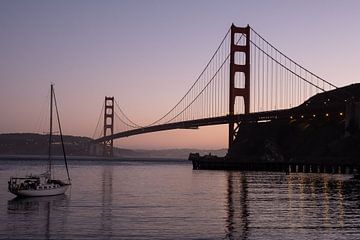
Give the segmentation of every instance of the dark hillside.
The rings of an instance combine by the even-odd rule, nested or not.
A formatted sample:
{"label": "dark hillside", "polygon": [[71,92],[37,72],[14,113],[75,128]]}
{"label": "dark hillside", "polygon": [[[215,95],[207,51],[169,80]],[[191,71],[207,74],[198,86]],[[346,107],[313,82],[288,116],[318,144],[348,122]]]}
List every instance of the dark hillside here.
{"label": "dark hillside", "polygon": [[[293,111],[289,110],[289,119],[273,120],[269,122],[253,122],[240,124],[239,132],[238,136],[229,152],[230,159],[245,162],[249,159],[257,159],[257,161],[274,161],[278,162],[291,161],[311,162],[313,163],[325,161],[339,161],[352,162],[360,159],[360,106],[359,102],[360,94],[360,84],[355,84],[325,93],[316,95],[298,107]],[[291,113],[304,108],[309,114],[305,115],[291,116]]]}
{"label": "dark hillside", "polygon": [[[9,134],[0,134],[0,154],[5,155],[44,155],[48,154],[48,140],[49,136],[45,135],[29,133],[13,133]],[[67,154],[70,155],[82,156],[89,155],[89,144],[91,139],[86,137],[68,136],[64,136],[64,142]],[[62,155],[60,136],[55,135],[53,138],[54,145],[53,146],[53,151],[54,155]]]}

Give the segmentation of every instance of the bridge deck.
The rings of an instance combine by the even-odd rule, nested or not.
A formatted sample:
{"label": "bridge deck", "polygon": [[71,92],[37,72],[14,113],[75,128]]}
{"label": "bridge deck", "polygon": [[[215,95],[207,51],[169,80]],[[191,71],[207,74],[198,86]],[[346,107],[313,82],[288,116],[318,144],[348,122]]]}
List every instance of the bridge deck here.
{"label": "bridge deck", "polygon": [[314,114],[322,114],[331,113],[335,111],[345,111],[345,105],[334,105],[330,107],[332,108],[308,107],[304,104],[294,108],[289,109],[261,112],[246,114],[229,115],[217,117],[192,120],[185,121],[158,125],[145,127],[122,132],[107,136],[96,139],[93,141],[96,143],[107,141],[113,139],[123,138],[131,136],[136,135],[154,132],[178,129],[189,129],[204,126],[219,125],[231,123],[248,122],[256,122],[260,121],[273,120],[290,119],[291,116],[296,117],[296,116],[301,117],[311,116]]}

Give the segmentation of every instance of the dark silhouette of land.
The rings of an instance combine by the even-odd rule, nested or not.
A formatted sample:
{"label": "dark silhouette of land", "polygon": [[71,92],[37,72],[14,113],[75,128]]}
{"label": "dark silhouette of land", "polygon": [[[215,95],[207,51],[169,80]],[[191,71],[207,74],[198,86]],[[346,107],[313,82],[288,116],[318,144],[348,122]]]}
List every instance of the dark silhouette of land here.
{"label": "dark silhouette of land", "polygon": [[236,138],[226,157],[220,158],[213,156],[206,156],[202,157],[198,154],[191,154],[189,158],[193,163],[195,169],[239,169],[252,170],[285,170],[291,165],[301,166],[306,171],[312,165],[317,168],[329,168],[333,169],[346,166],[357,169],[360,165],[360,84],[353,84],[348,86],[323,93],[318,94],[312,97],[299,106],[285,111],[280,115],[269,121],[245,121],[240,123]]}
{"label": "dark silhouette of land", "polygon": [[[49,136],[40,134],[28,133],[12,133],[8,134],[0,134],[0,155],[48,155],[48,147]],[[68,136],[64,136],[64,143],[66,147],[66,154],[71,155],[84,156],[89,154],[89,144],[91,141],[91,139],[86,137]],[[54,155],[62,155],[60,136],[56,135],[53,138],[53,151]]]}
{"label": "dark silhouette of land", "polygon": [[[48,147],[48,135],[29,133],[12,133],[8,134],[0,134],[0,156],[19,155],[47,155]],[[187,159],[190,152],[198,151],[202,154],[206,154],[210,153],[222,156],[226,155],[227,149],[211,150],[185,149],[174,149],[152,150],[144,150],[140,149],[134,150],[122,148],[118,148],[114,147],[114,157],[135,158],[166,158]],[[97,156],[102,156],[102,145],[98,144],[96,145],[99,150],[96,154],[92,149],[94,148],[93,138],[65,135],[64,140],[67,156],[81,156],[85,157],[88,156],[92,157]],[[60,143],[53,145],[53,149],[54,155],[62,155],[62,151],[59,136],[55,135],[53,138],[55,143]]]}
{"label": "dark silhouette of land", "polygon": [[[252,158],[256,158],[260,161],[290,161],[313,162],[322,159],[337,161],[348,161],[360,158],[360,106],[359,102],[360,94],[360,84],[354,84],[349,86],[313,96],[297,108],[296,111],[289,110],[289,118],[260,123],[248,123],[240,124],[239,129],[239,133],[229,153],[229,157],[235,159],[243,160],[248,157]],[[296,112],[301,112],[302,109],[306,110],[307,114],[296,114]]]}

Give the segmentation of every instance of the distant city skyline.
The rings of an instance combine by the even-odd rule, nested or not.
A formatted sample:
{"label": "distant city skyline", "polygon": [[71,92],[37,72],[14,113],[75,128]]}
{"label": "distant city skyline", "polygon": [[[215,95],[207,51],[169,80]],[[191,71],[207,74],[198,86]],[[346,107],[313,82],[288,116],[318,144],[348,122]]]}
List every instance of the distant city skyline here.
{"label": "distant city skyline", "polygon": [[[232,23],[238,26],[251,26],[274,45],[296,61],[316,74],[340,87],[359,81],[360,30],[357,25],[360,21],[360,2],[356,1],[276,1],[56,1],[0,1],[0,110],[1,114],[0,133],[23,132],[36,132],[41,116],[46,108],[46,96],[51,82],[54,82],[65,134],[91,137],[95,128],[105,96],[113,96],[131,119],[143,126],[154,121],[175,105],[196,79]],[[177,130],[131,137],[114,141],[116,146],[136,149],[189,148],[227,148],[227,126],[204,127],[199,130]]]}

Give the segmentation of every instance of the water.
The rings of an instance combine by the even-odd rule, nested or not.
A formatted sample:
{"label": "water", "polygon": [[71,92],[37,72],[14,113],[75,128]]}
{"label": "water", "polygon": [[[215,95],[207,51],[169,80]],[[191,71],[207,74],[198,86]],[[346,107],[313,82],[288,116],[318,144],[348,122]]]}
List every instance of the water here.
{"label": "water", "polygon": [[38,162],[0,161],[0,239],[183,239],[360,239],[360,182],[351,179],[351,175],[309,174],[290,174],[253,172],[193,171],[190,164],[179,162],[172,163],[164,162],[96,162],[92,161],[70,162],[73,185],[67,195],[51,197],[23,199],[14,199],[13,195],[7,192],[7,181],[10,175],[36,172]]}

